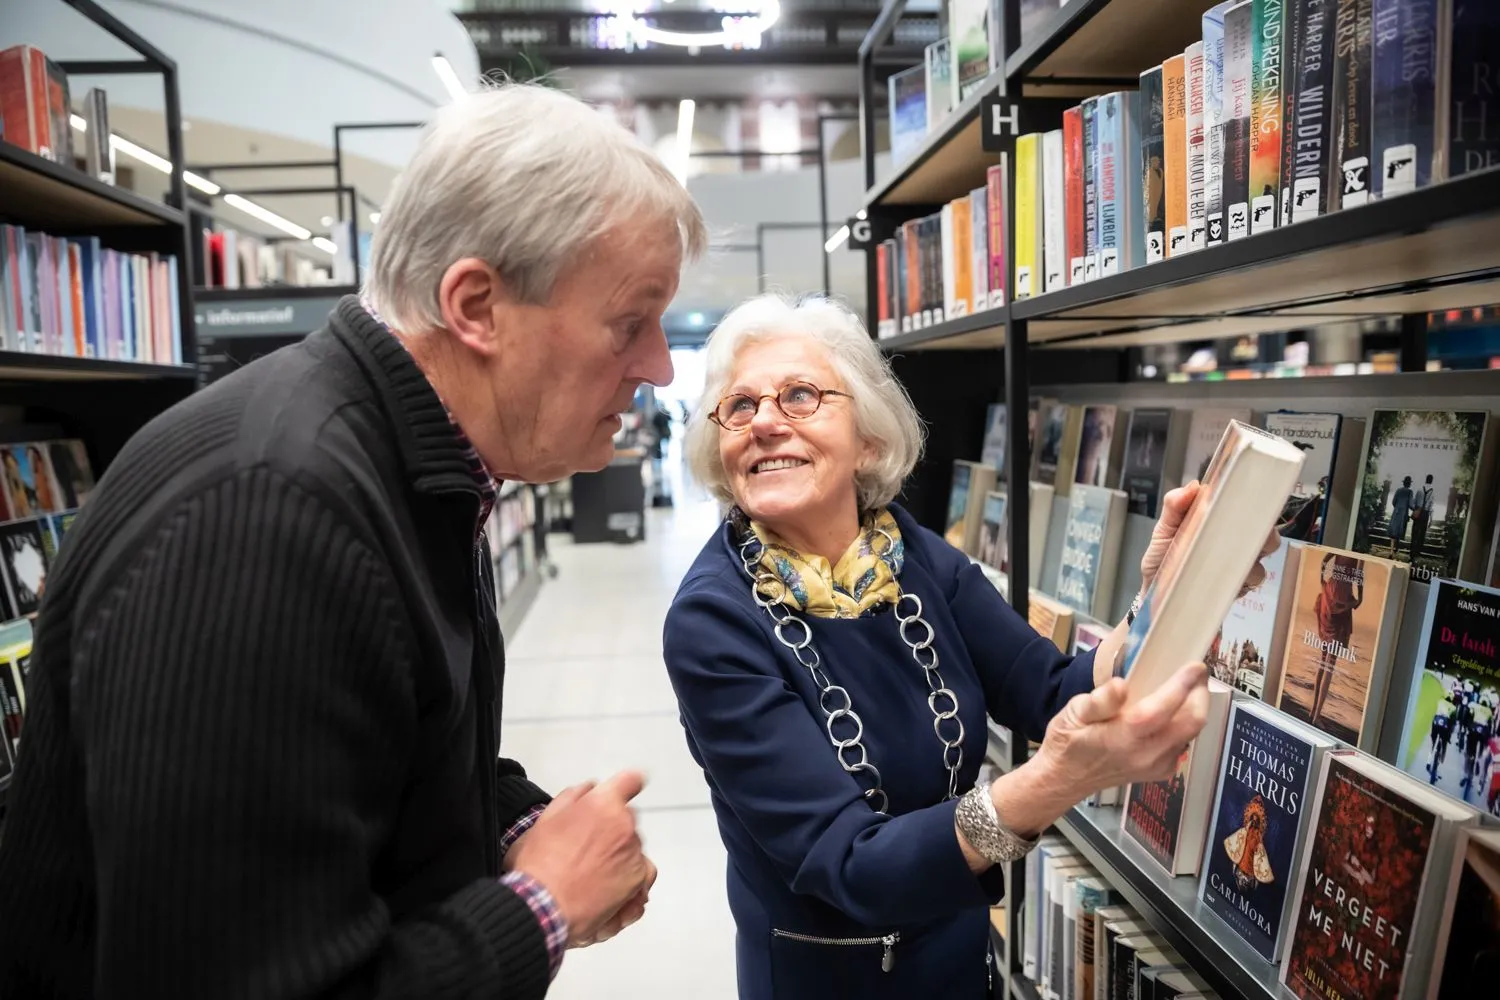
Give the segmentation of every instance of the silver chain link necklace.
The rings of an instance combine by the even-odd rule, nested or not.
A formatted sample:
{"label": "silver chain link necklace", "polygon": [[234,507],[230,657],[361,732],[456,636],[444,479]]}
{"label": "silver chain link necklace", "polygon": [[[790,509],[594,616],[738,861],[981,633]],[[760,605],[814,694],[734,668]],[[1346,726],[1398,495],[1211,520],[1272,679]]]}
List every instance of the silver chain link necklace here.
{"label": "silver chain link necklace", "polygon": [[[751,530],[739,547],[744,570],[751,581],[752,599],[772,617],[776,639],[791,651],[819,688],[819,706],[825,716],[825,728],[840,764],[849,774],[869,773],[874,784],[863,795],[877,813],[888,814],[889,804],[878,768],[871,762],[862,741],[864,726],[846,689],[830,680],[812,643],[810,625],[784,605],[787,587],[784,581],[758,566],[758,554],[751,555],[751,548],[760,542]],[[893,608],[901,636],[924,675],[929,688],[928,707],[934,716],[933,729],[943,748],[942,759],[950,780],[945,801],[958,797],[958,775],[962,766],[965,731],[955,693],[947,687],[939,671],[939,656],[933,645],[936,633],[922,616],[923,606],[920,597],[902,591]],[[844,720],[855,728],[852,736],[842,740],[835,732],[835,725]],[[925,637],[915,642],[907,631],[916,624],[925,629]],[[944,723],[957,724],[957,734],[951,739],[944,736]],[[909,601],[915,606],[909,615],[902,615],[903,602]],[[786,634],[789,624],[801,629],[792,638]],[[762,586],[778,596],[773,600],[762,596]],[[876,528],[893,545],[895,540],[882,529]],[[945,699],[947,708],[938,708]],[[830,708],[830,695],[835,707]]]}

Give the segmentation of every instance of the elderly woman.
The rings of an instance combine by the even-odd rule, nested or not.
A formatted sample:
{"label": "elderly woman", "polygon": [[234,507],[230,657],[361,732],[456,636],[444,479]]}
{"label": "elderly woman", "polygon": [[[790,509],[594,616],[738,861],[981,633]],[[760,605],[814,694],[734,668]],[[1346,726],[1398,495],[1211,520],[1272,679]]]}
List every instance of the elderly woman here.
{"label": "elderly woman", "polygon": [[[705,771],[729,861],[727,889],[736,923],[739,991],[744,1000],[841,997],[964,1000],[985,997],[992,983],[986,909],[1003,893],[1003,861],[1022,858],[1052,821],[1097,789],[1167,776],[1206,716],[1204,666],[1188,664],[1159,692],[1130,702],[1110,668],[1126,631],[1123,623],[1095,652],[1067,657],[1029,627],[970,561],[892,502],[920,450],[920,422],[908,398],[856,317],[832,302],[761,297],[736,308],[718,327],[707,346],[707,390],[687,433],[693,474],[724,504],[728,514],[685,578],[665,624],[665,657],[692,753]],[[976,787],[989,718],[1042,745],[1029,763]],[[1141,569],[1148,583],[1198,487],[1173,492]]]}

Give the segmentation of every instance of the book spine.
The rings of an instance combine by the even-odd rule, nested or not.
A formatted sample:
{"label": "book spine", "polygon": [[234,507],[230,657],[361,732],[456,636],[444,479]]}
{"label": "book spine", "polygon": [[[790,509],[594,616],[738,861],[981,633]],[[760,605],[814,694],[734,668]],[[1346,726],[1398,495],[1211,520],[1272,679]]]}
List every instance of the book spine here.
{"label": "book spine", "polygon": [[1326,213],[1329,207],[1329,190],[1324,181],[1332,154],[1332,105],[1334,18],[1335,10],[1333,0],[1303,0],[1297,66],[1295,84],[1294,115],[1286,138],[1288,158],[1292,161],[1290,207],[1290,222],[1299,222]]}
{"label": "book spine", "polygon": [[1222,182],[1224,167],[1224,26],[1222,12],[1216,8],[1203,15],[1202,28],[1204,51],[1204,129],[1206,141],[1204,199],[1205,245],[1215,245],[1223,241]]}
{"label": "book spine", "polygon": [[1282,75],[1284,12],[1283,0],[1254,0],[1252,7],[1252,26],[1253,48],[1252,63],[1249,184],[1252,234],[1270,230],[1276,226],[1279,202],[1282,96]]}
{"label": "book spine", "polygon": [[1043,135],[1043,151],[1044,173],[1043,179],[1044,227],[1043,247],[1046,291],[1054,291],[1067,286],[1067,272],[1064,209],[1065,180],[1063,158],[1063,135],[1061,130],[1053,130]]}
{"label": "book spine", "polygon": [[1120,223],[1121,179],[1120,133],[1121,113],[1119,92],[1098,97],[1095,133],[1098,141],[1098,181],[1097,188],[1099,241],[1098,262],[1098,273],[1102,276],[1118,273],[1120,266],[1121,227]]}
{"label": "book spine", "polygon": [[1142,175],[1140,184],[1143,217],[1146,236],[1146,263],[1153,263],[1165,259],[1165,230],[1163,157],[1164,151],[1163,68],[1159,66],[1140,74]]}
{"label": "book spine", "polygon": [[943,315],[937,320],[940,322],[955,315],[957,296],[956,250],[957,236],[955,218],[955,206],[951,202],[944,205],[939,214],[939,229]]}
{"label": "book spine", "polygon": [[989,272],[988,252],[987,189],[981,188],[971,191],[970,200],[972,241],[971,242],[973,289],[972,304],[972,313],[987,309],[990,303],[988,282]]}
{"label": "book spine", "polygon": [[1006,162],[1003,156],[1001,164],[989,166],[986,173],[988,242],[989,248],[989,287],[991,308],[1002,307],[1007,303],[1006,291],[1009,268],[1005,252],[1005,227],[1007,223],[1005,208],[1007,195]]}
{"label": "book spine", "polygon": [[1205,221],[1206,147],[1204,117],[1205,94],[1204,87],[1204,49],[1202,41],[1190,45],[1185,54],[1186,82],[1187,219],[1189,251],[1201,249],[1205,246]]}
{"label": "book spine", "polygon": [[1121,115],[1118,129],[1117,150],[1120,158],[1117,173],[1120,242],[1118,267],[1122,271],[1141,266],[1145,259],[1145,229],[1142,210],[1142,201],[1133,186],[1142,175],[1141,104],[1139,91],[1130,90],[1119,93]]}
{"label": "book spine", "polygon": [[919,279],[920,269],[920,257],[916,237],[916,220],[909,220],[902,225],[904,287],[905,305],[902,318],[902,332],[910,332],[918,328],[917,317],[920,312]]}
{"label": "book spine", "polygon": [[1081,284],[1084,279],[1086,246],[1085,231],[1085,200],[1083,173],[1084,157],[1082,107],[1077,105],[1063,114],[1065,191],[1064,196],[1064,209],[1069,285]]}
{"label": "book spine", "polygon": [[1178,54],[1162,63],[1164,144],[1163,153],[1165,198],[1164,215],[1166,238],[1166,254],[1168,258],[1186,253],[1188,248],[1187,208],[1188,204],[1187,153],[1187,106],[1185,57]]}
{"label": "book spine", "polygon": [[1449,85],[1451,113],[1448,122],[1447,170],[1451,177],[1500,165],[1500,98],[1495,94],[1496,78],[1495,40],[1500,37],[1500,4],[1467,2],[1453,5]]}
{"label": "book spine", "polygon": [[1222,202],[1225,215],[1226,240],[1235,240],[1250,235],[1249,203],[1250,199],[1250,150],[1252,43],[1251,4],[1247,3],[1228,10],[1225,15],[1225,146]]}
{"label": "book spine", "polygon": [[972,217],[968,197],[963,197],[952,203],[953,238],[950,248],[953,258],[952,268],[955,286],[948,318],[968,315],[973,293],[972,267],[973,251]]}
{"label": "book spine", "polygon": [[1410,192],[1442,177],[1436,159],[1438,110],[1436,89],[1438,8],[1440,0],[1375,0],[1373,7],[1373,79],[1371,136],[1374,162],[1373,195],[1378,198]]}
{"label": "book spine", "polygon": [[1373,12],[1372,0],[1338,0],[1335,22],[1335,51],[1333,85],[1334,162],[1330,165],[1328,184],[1330,192],[1338,192],[1337,202],[1329,208],[1355,207],[1367,203],[1371,193],[1370,146]]}
{"label": "book spine", "polygon": [[1040,287],[1034,284],[1040,277],[1039,269],[1041,264],[1039,251],[1040,175],[1039,134],[1032,133],[1018,137],[1015,144],[1017,162],[1015,239],[1016,249],[1015,276],[1015,296],[1016,300],[1031,297]]}
{"label": "book spine", "polygon": [[1089,98],[1082,103],[1082,169],[1084,216],[1084,281],[1092,280],[1098,276],[1099,233],[1098,228],[1098,98]]}
{"label": "book spine", "polygon": [[1282,91],[1281,132],[1278,183],[1278,225],[1290,225],[1295,164],[1294,131],[1296,119],[1296,100],[1300,75],[1300,62],[1305,12],[1309,0],[1284,0],[1283,12],[1282,67],[1281,71]]}
{"label": "book spine", "polygon": [[878,305],[877,324],[877,337],[886,337],[890,335],[889,327],[890,311],[888,297],[890,288],[888,276],[889,256],[889,249],[886,242],[882,242],[876,247],[877,265],[877,301]]}

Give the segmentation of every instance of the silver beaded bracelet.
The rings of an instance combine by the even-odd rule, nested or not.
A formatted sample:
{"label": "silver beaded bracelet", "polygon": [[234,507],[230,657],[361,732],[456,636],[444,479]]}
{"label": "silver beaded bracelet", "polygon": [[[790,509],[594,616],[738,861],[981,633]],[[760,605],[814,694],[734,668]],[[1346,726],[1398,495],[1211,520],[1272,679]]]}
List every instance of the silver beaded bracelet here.
{"label": "silver beaded bracelet", "polygon": [[991,782],[982,782],[960,798],[956,813],[956,824],[960,832],[981,855],[995,865],[1020,860],[1037,845],[1039,838],[1027,839],[1021,837],[1002,823],[995,809],[991,795]]}

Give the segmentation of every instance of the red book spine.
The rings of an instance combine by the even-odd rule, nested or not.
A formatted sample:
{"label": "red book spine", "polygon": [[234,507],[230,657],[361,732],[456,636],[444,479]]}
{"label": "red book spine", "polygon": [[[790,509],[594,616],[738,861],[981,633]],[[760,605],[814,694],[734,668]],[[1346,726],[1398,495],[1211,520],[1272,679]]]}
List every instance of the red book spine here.
{"label": "red book spine", "polygon": [[1066,110],[1063,117],[1065,250],[1070,286],[1084,281],[1087,250],[1085,232],[1085,197],[1083,171],[1084,157],[1084,137],[1082,107],[1078,106]]}
{"label": "red book spine", "polygon": [[888,264],[888,246],[884,243],[877,245],[878,322],[877,335],[887,335],[887,325],[891,317],[890,303],[888,297],[890,291],[887,272]]}
{"label": "red book spine", "polygon": [[1005,171],[1001,165],[992,165],[987,170],[986,178],[990,305],[992,309],[1006,304],[1006,293],[1008,272],[1005,254],[1005,235],[1006,215],[1005,211],[1006,191]]}
{"label": "red book spine", "polygon": [[48,78],[46,57],[42,51],[34,47],[26,47],[28,62],[28,89],[29,107],[36,143],[36,151],[42,155],[55,159],[56,138],[52,135],[50,96],[50,82]]}
{"label": "red book spine", "polygon": [[921,256],[917,232],[917,223],[915,219],[903,224],[903,234],[906,240],[906,268],[908,315],[915,316],[921,312]]}

